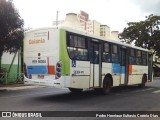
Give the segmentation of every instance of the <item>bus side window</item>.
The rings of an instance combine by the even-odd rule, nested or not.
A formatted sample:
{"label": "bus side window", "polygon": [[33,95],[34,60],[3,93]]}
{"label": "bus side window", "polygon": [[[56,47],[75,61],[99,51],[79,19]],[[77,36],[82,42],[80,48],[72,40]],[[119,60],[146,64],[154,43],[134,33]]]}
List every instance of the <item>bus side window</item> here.
{"label": "bus side window", "polygon": [[129,60],[129,64],[130,64],[134,65],[135,63],[135,59],[136,61],[135,56],[135,50],[134,49],[130,49]]}
{"label": "bus side window", "polygon": [[144,52],[143,50],[142,55],[142,65],[147,65],[147,52]]}
{"label": "bus side window", "polygon": [[71,59],[77,59],[79,54],[78,48],[73,48],[69,50],[69,52]]}
{"label": "bus side window", "polygon": [[118,54],[118,46],[116,45],[112,45],[112,63],[119,63]]}
{"label": "bus side window", "polygon": [[81,60],[88,60],[88,51],[89,50],[85,49],[78,48],[77,59],[78,61],[78,59]]}
{"label": "bus side window", "polygon": [[110,44],[108,43],[104,43],[103,56],[103,60],[102,58],[103,62],[111,62],[111,58],[110,49]]}
{"label": "bus side window", "polygon": [[68,39],[67,40],[67,47],[70,58],[76,60],[86,60],[84,61],[88,60],[88,52],[86,42],[85,37],[83,37],[76,35],[69,35]]}
{"label": "bus side window", "polygon": [[140,50],[137,50],[136,53],[136,63],[137,65],[141,65],[142,63],[142,57],[141,59],[142,55]]}

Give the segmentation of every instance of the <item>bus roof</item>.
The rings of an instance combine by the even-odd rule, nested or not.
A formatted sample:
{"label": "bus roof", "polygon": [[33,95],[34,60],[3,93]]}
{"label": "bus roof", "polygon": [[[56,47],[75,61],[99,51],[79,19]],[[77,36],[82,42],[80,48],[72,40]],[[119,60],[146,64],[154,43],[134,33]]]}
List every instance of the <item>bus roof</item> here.
{"label": "bus roof", "polygon": [[33,32],[38,30],[51,29],[63,29],[69,32],[70,32],[83,35],[86,36],[91,37],[98,40],[105,41],[112,43],[118,44],[124,46],[132,48],[137,49],[144,51],[148,51],[148,49],[146,49],[139,47],[135,46],[125,43],[121,42],[117,40],[106,39],[100,36],[96,36],[96,35],[89,34],[85,31],[82,31],[67,27],[63,26],[59,26],[61,27],[46,27],[34,29],[29,30],[24,33],[26,33]]}

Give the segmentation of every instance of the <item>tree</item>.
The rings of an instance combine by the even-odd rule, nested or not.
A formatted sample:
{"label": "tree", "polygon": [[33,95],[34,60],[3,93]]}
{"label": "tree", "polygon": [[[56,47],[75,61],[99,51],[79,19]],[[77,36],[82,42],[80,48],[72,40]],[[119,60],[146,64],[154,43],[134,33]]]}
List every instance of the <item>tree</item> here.
{"label": "tree", "polygon": [[123,41],[129,43],[135,42],[135,45],[141,47],[146,48],[150,50],[154,50],[154,53],[156,53],[160,55],[160,29],[159,31],[160,23],[160,16],[154,15],[152,14],[147,17],[146,16],[146,20],[138,22],[131,22],[127,23],[128,25],[128,27],[126,28],[124,28],[123,32],[119,34],[119,38]]}
{"label": "tree", "polygon": [[23,29],[24,22],[21,18],[19,14],[17,9],[15,7],[12,1],[13,0],[7,0],[9,1],[4,0],[0,0],[0,69],[1,67],[1,58],[4,52],[7,52],[14,53],[18,50],[19,50],[22,45],[23,41],[24,34],[23,33],[24,30]]}

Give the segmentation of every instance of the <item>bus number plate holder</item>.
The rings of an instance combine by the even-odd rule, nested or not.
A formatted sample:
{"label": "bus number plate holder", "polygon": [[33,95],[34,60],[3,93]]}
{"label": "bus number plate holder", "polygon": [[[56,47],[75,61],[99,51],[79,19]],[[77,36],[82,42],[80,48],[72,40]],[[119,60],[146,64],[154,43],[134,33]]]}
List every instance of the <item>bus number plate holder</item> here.
{"label": "bus number plate holder", "polygon": [[38,75],[38,79],[44,79],[44,75]]}

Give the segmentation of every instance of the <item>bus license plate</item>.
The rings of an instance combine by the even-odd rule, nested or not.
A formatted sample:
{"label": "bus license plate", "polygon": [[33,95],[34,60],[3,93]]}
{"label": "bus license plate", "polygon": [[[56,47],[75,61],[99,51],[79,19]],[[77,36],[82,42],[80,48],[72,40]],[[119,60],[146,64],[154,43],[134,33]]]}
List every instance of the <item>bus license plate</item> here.
{"label": "bus license plate", "polygon": [[38,75],[38,79],[44,79],[44,75]]}

